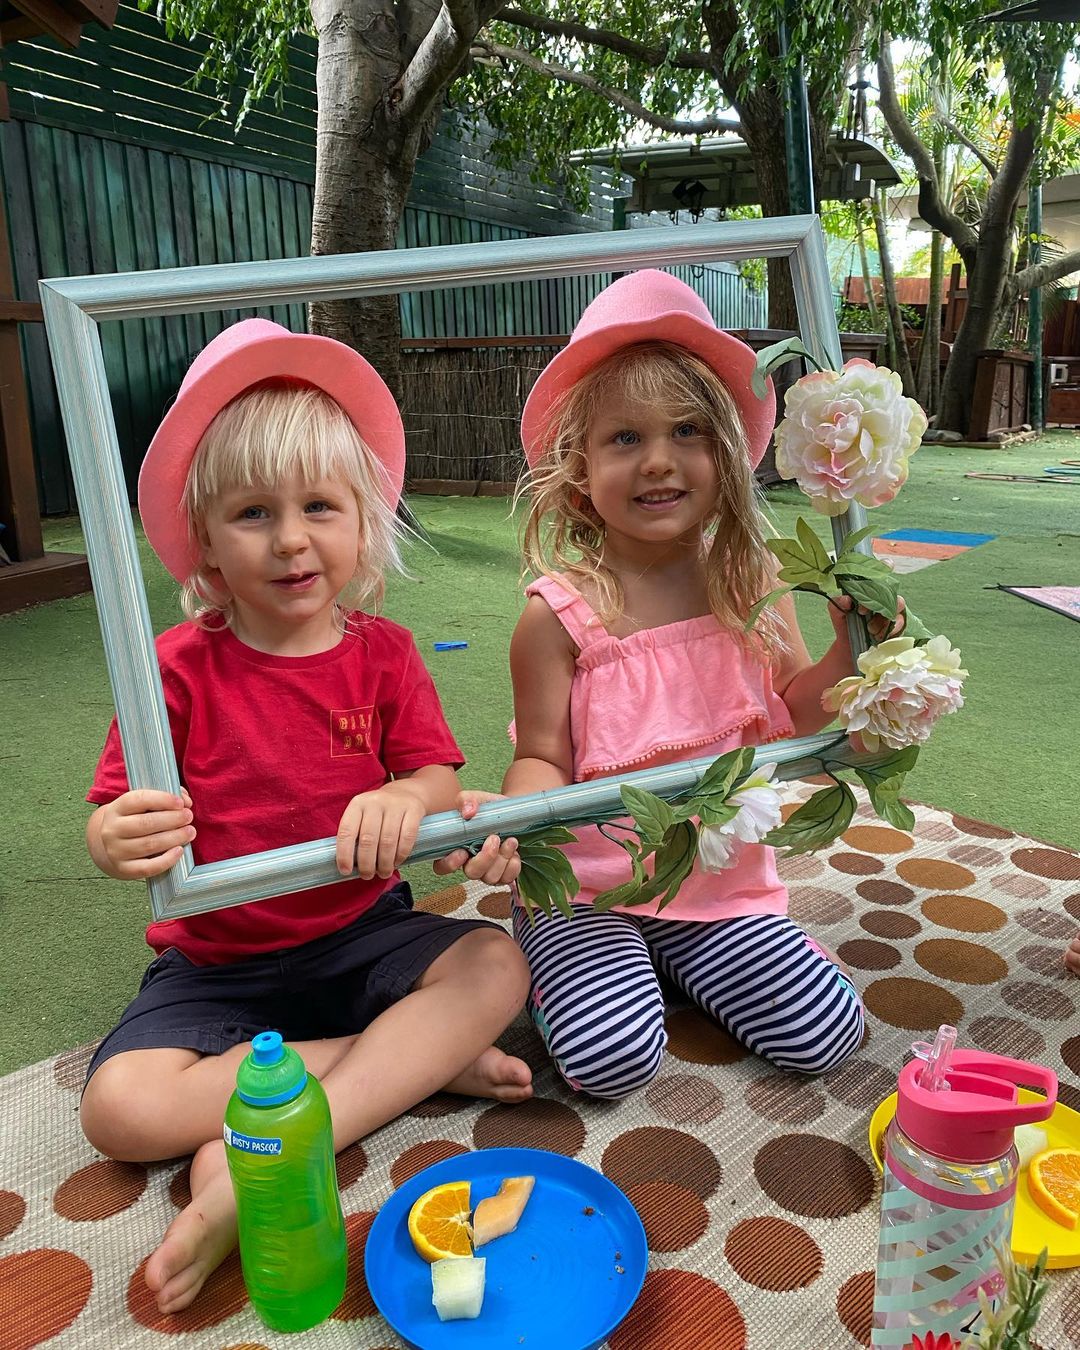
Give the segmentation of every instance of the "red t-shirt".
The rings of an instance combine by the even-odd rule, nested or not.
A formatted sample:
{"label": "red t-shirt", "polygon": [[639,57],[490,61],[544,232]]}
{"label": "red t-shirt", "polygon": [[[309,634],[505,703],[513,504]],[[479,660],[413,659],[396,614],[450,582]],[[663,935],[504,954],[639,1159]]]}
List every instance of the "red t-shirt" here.
{"label": "red t-shirt", "polygon": [[[196,863],[207,863],[335,835],[345,806],[354,795],[383,786],[392,775],[434,764],[461,766],[462,755],[446,723],[433,683],[408,630],[385,619],[353,614],[354,625],[334,649],[307,657],[281,657],[252,650],[227,630],[209,632],[187,622],[159,636],[156,647],[180,780],[191,795],[197,836],[192,845]],[[146,939],[157,952],[177,947],[196,964],[222,964],[263,952],[298,945],[348,925],[398,879],[349,880],[189,917],[150,923]],[[86,800],[100,806],[129,790],[115,717]]]}

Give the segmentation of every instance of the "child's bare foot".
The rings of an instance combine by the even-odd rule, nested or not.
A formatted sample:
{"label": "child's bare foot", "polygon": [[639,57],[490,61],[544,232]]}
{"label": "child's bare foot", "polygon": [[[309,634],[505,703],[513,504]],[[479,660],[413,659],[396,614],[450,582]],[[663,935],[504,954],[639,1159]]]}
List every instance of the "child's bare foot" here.
{"label": "child's bare foot", "polygon": [[1080,934],[1069,943],[1064,954],[1064,962],[1067,969],[1074,975],[1080,976]]}
{"label": "child's bare foot", "polygon": [[216,1140],[201,1146],[193,1161],[191,1171],[191,1201],[169,1226],[159,1246],[146,1264],[145,1279],[162,1313],[180,1312],[193,1301],[207,1278],[237,1243],[236,1207],[222,1140]]}
{"label": "child's bare foot", "polygon": [[458,1076],[446,1085],[445,1090],[456,1094],[488,1098],[506,1102],[520,1102],[532,1096],[532,1073],[527,1064],[519,1058],[512,1057],[492,1045]]}

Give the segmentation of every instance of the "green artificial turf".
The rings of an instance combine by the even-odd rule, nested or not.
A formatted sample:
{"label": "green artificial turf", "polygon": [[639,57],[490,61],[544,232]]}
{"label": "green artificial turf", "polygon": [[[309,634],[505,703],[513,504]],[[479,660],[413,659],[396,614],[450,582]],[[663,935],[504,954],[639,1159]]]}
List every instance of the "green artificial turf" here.
{"label": "green artificial turf", "polygon": [[[924,621],[959,645],[970,673],[965,710],[941,723],[907,786],[911,797],[1079,848],[1080,708],[1076,677],[1080,624],[994,589],[999,584],[1080,584],[1080,487],[966,480],[969,469],[1035,473],[1062,458],[1080,457],[1080,435],[1054,432],[1038,442],[994,452],[924,446],[912,461],[912,480],[896,500],[873,514],[879,534],[904,526],[996,534],[995,541],[903,578],[902,591]],[[82,840],[88,809],[83,800],[112,710],[94,601],[85,595],[0,618],[0,908],[4,938],[0,953],[0,1073],[98,1036],[114,1022],[135,990],[148,956],[141,932],[149,913],[143,887],[104,879],[89,863]],[[436,680],[450,721],[469,759],[463,782],[496,789],[511,751],[505,732],[511,711],[506,649],[521,604],[515,530],[502,499],[416,498],[411,502],[432,543],[409,550],[410,579],[392,580],[384,611],[412,629]],[[142,545],[152,619],[158,631],[176,621],[175,587]],[[800,596],[798,612],[812,650],[820,651],[832,633],[822,601]],[[786,485],[768,495],[778,529],[787,534],[805,501]],[[78,522],[66,519],[45,524],[48,548],[81,550]],[[418,890],[439,884],[425,864],[408,870]],[[468,650],[435,653],[434,641],[467,640]],[[828,540],[828,520],[811,516]]]}

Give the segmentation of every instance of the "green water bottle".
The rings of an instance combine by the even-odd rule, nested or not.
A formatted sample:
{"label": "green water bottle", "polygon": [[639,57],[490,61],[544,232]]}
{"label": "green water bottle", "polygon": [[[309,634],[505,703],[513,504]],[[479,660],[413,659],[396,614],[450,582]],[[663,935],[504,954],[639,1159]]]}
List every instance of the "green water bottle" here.
{"label": "green water bottle", "polygon": [[253,1306],[268,1328],[286,1332],[307,1330],[325,1320],[340,1303],[345,1288],[347,1265],[346,1233],[337,1184],[331,1120],[327,1098],[319,1081],[308,1075],[301,1057],[274,1031],[257,1035],[237,1074],[237,1085],[226,1110],[224,1129],[227,1159],[238,1208],[239,1245],[244,1281]]}

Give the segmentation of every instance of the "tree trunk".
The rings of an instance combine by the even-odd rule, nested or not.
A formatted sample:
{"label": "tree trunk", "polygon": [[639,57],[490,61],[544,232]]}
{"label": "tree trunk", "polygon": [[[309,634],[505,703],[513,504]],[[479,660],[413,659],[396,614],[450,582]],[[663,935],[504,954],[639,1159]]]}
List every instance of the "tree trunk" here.
{"label": "tree trunk", "polygon": [[970,405],[978,353],[991,345],[1011,262],[1010,238],[1012,209],[1006,213],[1002,210],[984,214],[981,224],[974,275],[969,275],[967,307],[949,358],[941,395],[941,405],[936,425],[937,429],[966,433],[969,425]]}
{"label": "tree trunk", "polygon": [[[409,55],[405,50],[409,35],[400,33],[395,9],[388,0],[312,0],[311,9],[319,37],[316,78],[318,97],[317,151],[311,244],[312,255],[374,251],[394,248],[428,119],[422,125],[408,126],[397,110],[396,89]],[[310,303],[309,311],[311,331],[340,340],[368,357],[397,397],[401,389],[400,314],[397,295]]]}
{"label": "tree trunk", "polygon": [[869,318],[872,324],[876,324],[878,312],[877,302],[874,293],[870,271],[865,238],[865,225],[861,201],[854,202],[857,237],[857,243],[866,304]]}
{"label": "tree trunk", "polygon": [[908,351],[904,336],[903,323],[898,302],[889,244],[881,202],[882,193],[871,197],[871,202],[877,237],[883,286],[883,298],[890,328],[892,332],[897,364],[895,368],[901,378],[905,395],[915,397],[915,383]]}
{"label": "tree trunk", "polygon": [[916,381],[916,398],[929,415],[936,411],[940,392],[940,354],[944,251],[945,247],[944,235],[934,230],[931,241],[929,289],[923,335]]}

